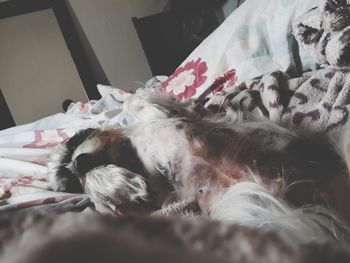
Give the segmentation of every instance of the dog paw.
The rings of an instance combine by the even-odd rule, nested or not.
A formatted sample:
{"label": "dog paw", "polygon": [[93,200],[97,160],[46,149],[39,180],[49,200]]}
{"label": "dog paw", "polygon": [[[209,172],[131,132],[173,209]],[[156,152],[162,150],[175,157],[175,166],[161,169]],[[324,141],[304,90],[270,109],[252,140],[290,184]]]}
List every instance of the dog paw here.
{"label": "dog paw", "polygon": [[147,190],[147,185],[145,178],[126,169],[112,165],[98,167],[90,171],[86,175],[86,179],[85,186],[86,192],[94,202],[101,203],[106,203],[110,202],[117,206],[125,203],[137,203],[141,201],[147,201],[149,198],[149,194]]}

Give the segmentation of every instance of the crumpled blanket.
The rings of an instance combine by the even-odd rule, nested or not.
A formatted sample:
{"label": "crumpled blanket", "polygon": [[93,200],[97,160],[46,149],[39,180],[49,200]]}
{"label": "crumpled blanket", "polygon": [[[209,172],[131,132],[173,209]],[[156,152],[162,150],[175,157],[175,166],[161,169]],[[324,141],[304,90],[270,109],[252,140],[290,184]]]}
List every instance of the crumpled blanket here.
{"label": "crumpled blanket", "polygon": [[[247,120],[267,118],[278,124],[294,130],[305,130],[315,132],[326,132],[337,135],[338,145],[350,164],[350,124],[349,120],[350,100],[350,68],[343,67],[328,66],[315,72],[306,73],[297,78],[293,78],[280,71],[272,72],[236,85],[234,70],[218,78],[215,84],[220,87],[220,91],[209,98],[206,106],[216,113],[232,108],[242,113]],[[27,208],[50,204],[54,205],[60,202],[65,202],[69,207],[78,204],[86,203],[86,196],[78,196],[65,193],[55,193],[47,190],[46,173],[45,164],[51,149],[75,133],[78,129],[103,125],[116,125],[126,127],[130,121],[125,115],[121,114],[121,104],[124,97],[130,95],[119,89],[111,90],[105,87],[102,91],[104,96],[102,100],[88,103],[75,103],[69,110],[67,114],[61,114],[30,124],[0,132],[0,212],[6,212],[21,208]],[[321,37],[316,41],[309,43],[299,36],[295,30],[320,25],[319,30],[323,34],[329,29],[331,33],[326,39],[332,41],[333,36],[337,39],[338,33],[346,31],[349,26],[341,30],[339,26],[325,27],[326,23],[322,22],[326,15],[314,15],[313,23],[305,23],[300,27],[294,27],[293,31],[297,38],[300,48],[307,48],[307,52],[324,54],[319,50]],[[346,2],[326,0],[321,7],[315,7],[309,12],[297,19],[294,26],[312,16],[310,12],[325,10],[327,4],[341,4]],[[160,213],[169,214],[188,214],[187,205],[183,206],[184,210],[180,210],[181,204],[166,208]],[[346,54],[344,46],[340,45],[331,46],[330,50],[335,54]],[[334,64],[326,52],[325,57],[320,60],[320,64]],[[343,15],[339,10],[348,10],[346,5],[334,13]],[[333,11],[328,11],[331,17]],[[340,65],[346,60],[342,59]]]}
{"label": "crumpled blanket", "polygon": [[[226,110],[230,108],[237,110],[248,120],[255,119],[268,118],[275,123],[293,130],[301,130],[311,132],[325,132],[331,134],[336,134],[338,144],[346,144],[350,142],[347,135],[350,131],[349,117],[350,103],[350,5],[348,0],[325,0],[297,18],[293,22],[292,30],[298,42],[300,51],[307,52],[314,57],[323,67],[319,70],[305,73],[297,78],[292,78],[285,73],[278,71],[266,74],[233,86],[228,86],[220,92],[213,95],[205,105],[215,112]],[[344,151],[346,156],[350,156],[350,148],[345,145],[337,145]]]}
{"label": "crumpled blanket", "polygon": [[293,22],[293,33],[301,47],[307,50],[309,54],[313,56],[319,64],[323,65],[348,66],[350,65],[350,2],[346,0],[325,0],[322,4],[311,9]]}
{"label": "crumpled blanket", "polygon": [[59,113],[31,123],[0,131],[0,214],[7,213],[21,209],[45,209],[49,208],[55,210],[81,210],[85,208],[93,206],[86,194],[74,194],[50,191],[48,188],[46,163],[53,148],[72,136],[80,129],[105,125],[124,127],[134,120],[122,113],[122,101],[131,94],[121,89],[111,89],[105,86],[98,88],[104,97],[98,101],[80,102],[71,104],[68,110],[65,114]]}
{"label": "crumpled blanket", "polygon": [[244,114],[246,119],[252,119],[267,118],[280,125],[295,130],[306,130],[314,132],[327,132],[345,125],[349,121],[350,99],[350,68],[343,68],[329,67],[310,74],[306,74],[299,78],[290,78],[285,74],[281,72],[273,72],[229,88],[212,96],[206,104],[207,107],[214,111],[220,111],[230,108],[238,110]]}

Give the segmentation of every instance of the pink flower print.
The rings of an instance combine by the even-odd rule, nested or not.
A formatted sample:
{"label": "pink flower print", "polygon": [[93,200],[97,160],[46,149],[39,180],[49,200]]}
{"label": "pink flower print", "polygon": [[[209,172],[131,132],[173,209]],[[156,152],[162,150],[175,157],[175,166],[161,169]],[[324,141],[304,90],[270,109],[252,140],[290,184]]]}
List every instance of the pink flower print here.
{"label": "pink flower print", "polygon": [[173,92],[173,94],[177,96],[182,93],[185,92],[187,86],[188,87],[189,87],[193,85],[195,81],[195,77],[193,73],[194,70],[192,69],[190,70],[181,72],[176,78],[174,78],[170,81],[169,82],[167,87],[166,88],[166,92],[171,93],[169,92]]}
{"label": "pink flower print", "polygon": [[193,60],[188,62],[183,66],[178,68],[161,86],[160,91],[168,93],[182,100],[190,98],[196,94],[196,90],[206,81],[207,77],[205,74],[207,71],[207,66],[205,62],[200,58],[196,59],[198,60]]}
{"label": "pink flower print", "polygon": [[11,191],[16,185],[16,180],[10,178],[2,177],[4,178],[0,178],[0,190],[1,188],[3,192],[11,192]]}
{"label": "pink flower print", "polygon": [[34,142],[24,145],[23,148],[45,148],[54,147],[58,145],[64,141],[65,140],[69,138],[69,136],[62,130],[64,129],[58,129],[56,130],[38,130],[34,131]]}
{"label": "pink flower print", "polygon": [[42,203],[45,204],[49,204],[56,203],[56,199],[54,197],[51,197],[44,199]]}
{"label": "pink flower print", "polygon": [[126,95],[128,95],[130,93],[125,90],[126,89],[119,88],[118,91],[119,94],[123,96]]}
{"label": "pink flower print", "polygon": [[235,69],[232,69],[228,71],[222,76],[218,76],[220,77],[216,78],[212,85],[210,87],[211,91],[214,93],[220,92],[221,91],[227,87],[229,87],[235,84],[237,80],[236,71]]}
{"label": "pink flower print", "polygon": [[36,158],[32,161],[32,162],[36,164],[43,165],[47,164],[48,160],[49,160],[48,156],[41,156]]}
{"label": "pink flower print", "polygon": [[90,107],[88,103],[81,102],[79,106],[79,111],[82,113],[86,113],[88,112]]}
{"label": "pink flower print", "polygon": [[23,184],[25,185],[29,185],[33,183],[33,178],[30,176],[24,176],[22,177],[17,180],[18,182]]}

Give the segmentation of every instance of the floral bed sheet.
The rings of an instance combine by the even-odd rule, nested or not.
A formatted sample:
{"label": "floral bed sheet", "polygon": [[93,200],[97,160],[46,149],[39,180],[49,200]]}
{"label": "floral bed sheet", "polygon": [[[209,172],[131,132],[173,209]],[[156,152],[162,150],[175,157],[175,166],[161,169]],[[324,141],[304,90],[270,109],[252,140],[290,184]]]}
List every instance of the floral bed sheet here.
{"label": "floral bed sheet", "polygon": [[[316,62],[302,51],[298,51],[291,32],[292,21],[301,14],[320,1],[318,0],[271,0],[267,1],[255,0],[247,0],[225,20],[223,24],[206,39],[178,68],[169,78],[159,77],[154,78],[147,83],[146,87],[159,88],[161,92],[168,93],[182,100],[193,98],[211,97],[215,94],[242,81],[273,71],[288,72],[291,76],[300,74],[304,71],[316,68]],[[103,98],[97,101],[81,102],[72,104],[66,113],[59,113],[29,124],[8,129],[0,132],[0,212],[23,208],[50,206],[67,208],[82,207],[88,204],[88,198],[84,195],[77,195],[48,191],[46,164],[49,155],[53,148],[67,139],[80,129],[105,125],[125,127],[134,121],[122,109],[123,101],[131,94],[123,90],[100,85],[98,88]]]}
{"label": "floral bed sheet", "polygon": [[129,124],[133,120],[121,112],[123,100],[131,94],[123,90],[100,85],[98,88],[103,97],[99,101],[79,102],[71,104],[66,113],[59,113],[42,119],[32,123],[11,128],[6,130],[0,131],[0,212],[42,206],[51,204],[58,204],[54,207],[69,209],[73,209],[80,206],[85,207],[89,205],[88,199],[85,195],[54,192],[48,189],[46,164],[48,160],[49,155],[53,148],[65,141],[81,129],[106,125],[123,127]]}

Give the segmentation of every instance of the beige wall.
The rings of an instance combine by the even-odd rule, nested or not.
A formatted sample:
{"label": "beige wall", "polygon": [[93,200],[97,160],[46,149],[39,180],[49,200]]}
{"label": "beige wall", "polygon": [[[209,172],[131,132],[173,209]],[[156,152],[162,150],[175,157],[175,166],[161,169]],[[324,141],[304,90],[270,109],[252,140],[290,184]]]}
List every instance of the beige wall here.
{"label": "beige wall", "polygon": [[136,32],[131,21],[132,16],[141,17],[157,13],[162,11],[167,1],[165,0],[70,0],[69,2],[102,68],[110,82],[114,86],[134,89],[140,87],[139,82],[143,83],[152,77],[150,69]]}
{"label": "beige wall", "polygon": [[62,103],[64,99],[69,98],[78,101],[87,99],[84,89],[82,85],[73,61],[67,48],[52,10],[44,10],[23,15],[4,19],[0,21],[0,87],[16,123],[21,124],[33,121],[46,116],[62,111]]}
{"label": "beige wall", "polygon": [[[60,32],[55,18],[51,10],[47,10],[9,18],[0,21],[0,87],[8,104],[16,124],[23,124],[62,111],[62,103],[64,99],[69,98],[77,101],[86,100],[87,98],[70,55]],[[166,0],[69,0],[71,10],[74,15],[73,19],[80,27],[82,33],[85,37],[85,44],[89,45],[97,60],[94,66],[99,64],[113,86],[135,89],[141,86],[138,82],[145,83],[151,76],[151,72],[137,35],[131,20],[133,16],[141,17],[161,12],[166,4]]]}

